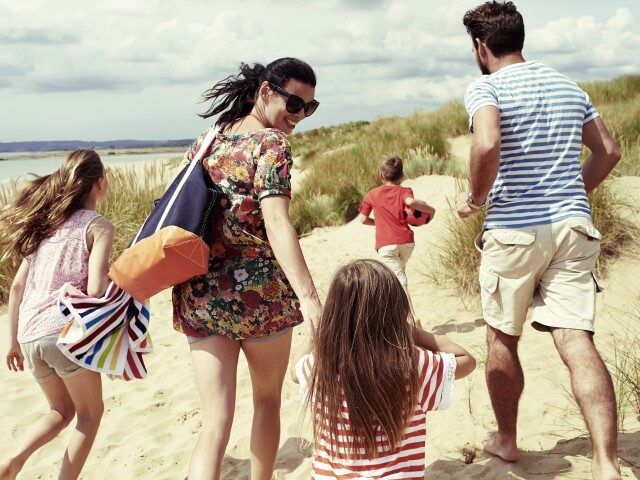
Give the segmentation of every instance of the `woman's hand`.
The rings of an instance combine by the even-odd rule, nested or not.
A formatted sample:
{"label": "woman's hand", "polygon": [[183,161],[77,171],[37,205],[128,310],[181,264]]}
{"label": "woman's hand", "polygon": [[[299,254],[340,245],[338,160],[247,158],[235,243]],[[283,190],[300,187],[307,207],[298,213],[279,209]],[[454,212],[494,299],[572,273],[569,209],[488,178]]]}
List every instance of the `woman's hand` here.
{"label": "woman's hand", "polygon": [[300,309],[304,319],[309,325],[309,334],[312,335],[317,327],[321,317],[322,313],[322,306],[318,299],[310,299],[306,300],[300,300]]}
{"label": "woman's hand", "polygon": [[19,344],[16,342],[12,342],[6,357],[8,369],[16,372],[24,370],[24,358],[21,351]]}

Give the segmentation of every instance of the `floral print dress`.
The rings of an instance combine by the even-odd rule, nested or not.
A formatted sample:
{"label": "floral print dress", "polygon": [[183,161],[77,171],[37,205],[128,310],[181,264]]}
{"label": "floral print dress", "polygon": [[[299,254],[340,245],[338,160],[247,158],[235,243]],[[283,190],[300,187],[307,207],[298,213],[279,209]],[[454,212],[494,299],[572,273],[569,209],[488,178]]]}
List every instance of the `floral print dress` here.
{"label": "floral print dress", "polygon": [[[265,337],[302,322],[298,301],[268,242],[264,222],[260,208],[260,200],[269,195],[291,195],[290,170],[292,164],[291,149],[284,133],[277,129],[264,129],[246,133],[230,135],[218,134],[201,162],[213,181],[222,191],[220,209],[216,214],[214,241],[209,262],[209,272],[173,287],[173,312],[174,328],[190,336],[200,337],[219,335],[235,340]],[[184,161],[188,162],[193,158],[205,136],[205,131],[185,154]]]}

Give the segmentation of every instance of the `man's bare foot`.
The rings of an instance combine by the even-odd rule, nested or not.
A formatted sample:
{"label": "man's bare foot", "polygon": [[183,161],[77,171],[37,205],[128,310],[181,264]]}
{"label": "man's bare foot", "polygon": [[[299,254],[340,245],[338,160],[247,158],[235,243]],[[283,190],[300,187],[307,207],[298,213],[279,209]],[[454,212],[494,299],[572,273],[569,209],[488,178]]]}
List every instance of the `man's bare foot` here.
{"label": "man's bare foot", "polygon": [[494,456],[496,456],[508,462],[513,462],[518,459],[519,455],[515,441],[508,441],[502,438],[499,432],[490,432],[483,443],[484,448],[486,452]]}
{"label": "man's bare foot", "polygon": [[0,480],[15,480],[17,476],[21,469],[21,467],[16,464],[12,459],[7,460],[0,464]]}
{"label": "man's bare foot", "polygon": [[594,480],[621,480],[621,474],[619,464],[617,460],[613,463],[609,461],[600,462],[595,457],[592,461],[592,476]]}

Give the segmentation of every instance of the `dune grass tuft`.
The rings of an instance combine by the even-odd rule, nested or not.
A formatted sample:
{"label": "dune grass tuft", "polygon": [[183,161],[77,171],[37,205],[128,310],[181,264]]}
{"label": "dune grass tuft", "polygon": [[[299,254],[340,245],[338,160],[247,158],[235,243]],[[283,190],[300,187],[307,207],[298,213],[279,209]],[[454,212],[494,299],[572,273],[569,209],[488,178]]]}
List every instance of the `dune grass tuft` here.
{"label": "dune grass tuft", "polygon": [[[459,219],[452,211],[447,218],[447,227],[439,243],[440,248],[431,267],[427,274],[431,281],[451,287],[458,295],[464,297],[479,294],[478,271],[480,264],[480,254],[474,246],[474,240],[482,231],[484,215],[479,214],[464,220]],[[640,234],[640,229],[621,215],[618,209],[623,205],[629,207],[605,182],[589,195],[594,226],[603,234],[601,249],[597,264],[597,269],[601,275],[605,275],[610,262],[632,247],[634,239]],[[458,183],[458,190],[463,192],[462,183]]]}
{"label": "dune grass tuft", "polygon": [[[612,177],[627,175],[640,176],[640,75],[629,75],[606,81],[580,84],[589,94],[591,100],[608,126],[621,148],[622,158],[612,173]],[[478,293],[477,271],[479,266],[480,257],[473,247],[473,239],[481,230],[481,218],[477,217],[464,221],[451,217],[437,257],[438,261],[429,274],[432,279],[447,283],[459,294],[464,296]],[[619,256],[633,244],[633,238],[640,234],[640,229],[620,214],[620,206],[633,209],[634,205],[627,205],[624,199],[605,183],[593,192],[590,197],[594,225],[600,230],[603,236],[597,267],[601,274],[606,274],[608,263]],[[584,148],[583,159],[587,152]]]}
{"label": "dune grass tuft", "polygon": [[427,174],[458,175],[458,171],[449,158],[447,138],[462,133],[467,129],[465,109],[460,102],[450,102],[434,112],[427,113],[419,111],[408,117],[396,117],[379,119],[369,123],[360,122],[295,134],[291,138],[292,150],[307,173],[291,203],[291,216],[298,233],[306,234],[316,227],[341,224],[351,220],[357,215],[357,208],[366,192],[379,184],[378,165],[387,155],[399,155],[404,159],[405,179]]}
{"label": "dune grass tuft", "polygon": [[630,297],[625,310],[621,314],[626,320],[626,326],[616,333],[609,347],[606,355],[610,368],[616,391],[619,415],[623,417],[619,420],[621,425],[624,420],[624,414],[630,410],[636,415],[640,415],[640,352],[637,347],[640,343],[640,291],[636,290]]}
{"label": "dune grass tuft", "polygon": [[[152,163],[143,165],[127,166],[107,169],[110,187],[107,198],[99,205],[98,211],[115,225],[116,236],[111,256],[112,261],[127,247],[153,206],[153,200],[161,196],[164,191],[168,178],[177,162],[173,161]],[[19,259],[8,258],[0,262],[0,305],[7,302],[9,289],[19,265]],[[0,209],[8,204],[19,186],[15,181],[6,188],[0,186]]]}

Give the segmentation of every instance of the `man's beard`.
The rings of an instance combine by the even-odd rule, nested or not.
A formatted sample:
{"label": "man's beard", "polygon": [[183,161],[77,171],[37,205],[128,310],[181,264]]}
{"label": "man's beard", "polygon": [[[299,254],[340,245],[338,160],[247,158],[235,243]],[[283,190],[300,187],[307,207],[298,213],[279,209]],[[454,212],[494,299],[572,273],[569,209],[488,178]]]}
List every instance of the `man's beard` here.
{"label": "man's beard", "polygon": [[482,61],[479,56],[477,52],[475,56],[476,58],[477,67],[478,66],[483,76],[484,75],[490,75],[491,73],[488,68]]}

